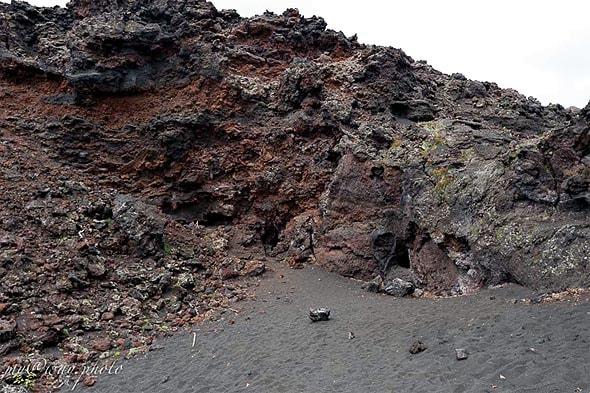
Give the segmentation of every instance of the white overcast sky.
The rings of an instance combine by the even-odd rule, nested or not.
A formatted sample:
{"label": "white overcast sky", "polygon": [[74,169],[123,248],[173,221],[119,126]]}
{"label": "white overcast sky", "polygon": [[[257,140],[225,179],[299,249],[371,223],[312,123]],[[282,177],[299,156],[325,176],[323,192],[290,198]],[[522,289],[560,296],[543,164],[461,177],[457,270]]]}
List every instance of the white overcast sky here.
{"label": "white overcast sky", "polygon": [[[402,49],[416,60],[426,60],[437,69],[447,73],[460,72],[472,79],[496,82],[502,87],[516,88],[524,95],[538,97],[544,104],[559,103],[565,106],[584,107],[590,99],[590,0],[503,0],[485,1],[463,0],[409,0],[399,1],[373,0],[355,1],[321,0],[212,0],[218,9],[234,8],[243,16],[251,16],[269,10],[280,14],[287,8],[298,8],[304,16],[319,15],[326,20],[329,28],[342,31],[348,36],[358,34],[359,42],[390,46]],[[29,0],[32,4],[45,6],[64,5],[67,0]]]}

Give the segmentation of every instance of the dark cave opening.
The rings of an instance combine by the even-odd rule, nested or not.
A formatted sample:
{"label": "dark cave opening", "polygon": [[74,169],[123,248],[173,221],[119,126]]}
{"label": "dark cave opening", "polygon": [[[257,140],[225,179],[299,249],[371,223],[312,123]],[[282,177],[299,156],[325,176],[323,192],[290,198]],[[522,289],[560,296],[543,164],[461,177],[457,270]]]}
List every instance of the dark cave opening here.
{"label": "dark cave opening", "polygon": [[398,118],[407,118],[410,109],[407,103],[401,102],[396,102],[392,104],[391,103],[390,109],[393,115],[397,117]]}
{"label": "dark cave opening", "polygon": [[265,224],[263,232],[261,238],[264,248],[266,256],[270,254],[279,241],[280,234],[283,228],[281,224],[270,223],[272,224]]}
{"label": "dark cave opening", "polygon": [[404,268],[408,268],[409,269],[411,267],[410,262],[409,252],[407,246],[404,244],[402,244],[398,247],[396,247],[395,256],[396,254],[396,261],[399,266]]}
{"label": "dark cave opening", "polygon": [[376,234],[373,239],[374,255],[382,274],[387,274],[392,267],[396,266],[408,269],[410,268],[410,260],[409,251],[406,242],[402,239],[397,238],[394,234],[390,232]]}
{"label": "dark cave opening", "polygon": [[229,216],[216,212],[208,212],[203,215],[202,221],[198,222],[204,226],[221,226],[228,225],[232,223],[233,217]]}

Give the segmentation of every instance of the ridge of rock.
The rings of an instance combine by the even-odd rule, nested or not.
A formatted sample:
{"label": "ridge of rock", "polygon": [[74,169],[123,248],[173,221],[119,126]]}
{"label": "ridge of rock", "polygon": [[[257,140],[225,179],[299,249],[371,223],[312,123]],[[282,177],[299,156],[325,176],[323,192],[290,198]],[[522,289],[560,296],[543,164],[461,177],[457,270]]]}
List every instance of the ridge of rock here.
{"label": "ridge of rock", "polygon": [[[0,303],[13,303],[2,311],[3,318],[24,320],[18,328],[27,333],[27,346],[67,341],[62,329],[86,331],[117,323],[117,315],[145,315],[149,320],[182,325],[248,294],[233,278],[264,269],[258,258],[277,258],[298,264],[309,260],[341,274],[363,279],[400,277],[435,293],[469,293],[482,287],[510,281],[545,290],[590,286],[590,105],[579,111],[556,105],[542,106],[538,101],[492,83],[469,80],[460,74],[446,75],[396,49],[364,45],[329,29],[321,17],[305,18],[295,9],[243,19],[232,10],[217,10],[210,2],[165,0],[105,1],[72,0],[66,8],[37,8],[20,1],[0,5],[0,183],[2,206],[0,210]],[[39,310],[55,316],[51,326],[41,329],[34,313]],[[100,313],[90,312],[90,300],[97,302]],[[132,330],[135,324],[125,320],[121,325]]]}

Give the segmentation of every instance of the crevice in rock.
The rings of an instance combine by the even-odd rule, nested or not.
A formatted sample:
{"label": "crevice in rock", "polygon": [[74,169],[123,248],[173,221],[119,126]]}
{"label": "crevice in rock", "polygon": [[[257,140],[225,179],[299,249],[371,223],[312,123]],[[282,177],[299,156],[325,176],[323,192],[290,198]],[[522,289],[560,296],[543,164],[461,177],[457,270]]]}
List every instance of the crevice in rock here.
{"label": "crevice in rock", "polygon": [[383,180],[384,171],[384,167],[382,166],[377,166],[379,167],[375,167],[371,168],[371,173],[370,178],[374,180]]}
{"label": "crevice in rock", "polygon": [[411,267],[410,259],[408,249],[405,245],[401,245],[396,248],[397,262],[397,264],[401,267],[410,269]]}
{"label": "crevice in rock", "polygon": [[284,224],[280,223],[272,222],[265,225],[263,231],[261,238],[265,253],[266,256],[270,255],[279,242],[280,234],[284,228]]}
{"label": "crevice in rock", "polygon": [[498,284],[504,284],[509,283],[518,285],[522,285],[520,281],[512,274],[509,272],[504,272],[499,280]]}
{"label": "crevice in rock", "polygon": [[205,226],[222,226],[231,224],[233,217],[216,212],[208,212],[203,215],[203,219],[199,223]]}
{"label": "crevice in rock", "polygon": [[408,104],[404,102],[394,102],[396,103],[392,103],[390,109],[393,115],[397,118],[407,118],[410,108]]}
{"label": "crevice in rock", "polygon": [[440,244],[441,248],[447,252],[447,254],[450,252],[467,252],[470,248],[468,240],[466,238],[449,234],[444,234],[442,242]]}
{"label": "crevice in rock", "polygon": [[393,267],[397,266],[408,269],[410,268],[410,262],[408,249],[404,240],[400,239],[390,232],[386,232],[384,233],[377,233],[373,235],[373,239],[374,257],[377,263],[381,275],[386,276]]}
{"label": "crevice in rock", "polygon": [[335,165],[333,166],[337,166],[342,157],[342,153],[334,150],[329,150],[326,155],[326,160],[333,164]]}
{"label": "crevice in rock", "polygon": [[192,222],[197,221],[200,225],[212,227],[227,225],[231,224],[235,216],[222,211],[211,201],[188,202],[180,204],[175,204],[168,200],[164,200],[161,204],[162,211],[172,219],[181,222]]}
{"label": "crevice in rock", "polygon": [[314,229],[312,225],[309,225],[307,229],[307,230],[309,237],[309,249],[314,258],[316,257],[315,255],[314,242],[314,238],[313,240],[314,234]]}

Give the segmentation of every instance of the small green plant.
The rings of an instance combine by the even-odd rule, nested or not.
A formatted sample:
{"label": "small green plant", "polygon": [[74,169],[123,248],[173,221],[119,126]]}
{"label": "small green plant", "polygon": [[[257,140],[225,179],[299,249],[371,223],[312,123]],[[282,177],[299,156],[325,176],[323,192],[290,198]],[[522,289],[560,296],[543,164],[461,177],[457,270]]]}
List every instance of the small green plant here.
{"label": "small green plant", "polygon": [[418,123],[419,126],[429,131],[434,132],[440,130],[441,126],[437,121],[428,121],[426,122],[422,122]]}
{"label": "small green plant", "polygon": [[431,122],[418,123],[422,128],[432,133],[432,137],[430,141],[424,140],[421,146],[422,152],[422,156],[426,159],[428,159],[429,155],[440,147],[445,145],[445,140],[440,131],[443,127],[435,121],[429,121]]}
{"label": "small green plant", "polygon": [[519,156],[520,152],[520,149],[518,149],[510,151],[509,156],[511,160],[515,160]]}
{"label": "small green plant", "polygon": [[206,244],[208,255],[214,255],[216,252],[225,250],[228,244],[228,240],[226,238],[216,235],[208,234],[203,238]]}
{"label": "small green plant", "polygon": [[172,248],[170,244],[169,243],[165,241],[164,244],[164,255],[166,256],[170,256],[172,252]]}
{"label": "small green plant", "polygon": [[38,376],[37,374],[33,372],[28,372],[30,373],[23,374],[19,374],[15,376],[14,383],[18,385],[23,386],[28,389],[30,389],[34,387],[35,383],[35,381]]}
{"label": "small green plant", "polygon": [[453,181],[453,177],[449,173],[448,168],[439,168],[432,171],[433,176],[438,180],[434,188],[437,193],[442,194],[448,185]]}
{"label": "small green plant", "polygon": [[134,347],[135,348],[131,348],[128,353],[129,356],[133,356],[139,353],[139,349]]}
{"label": "small green plant", "polygon": [[146,331],[153,330],[153,327],[149,321],[150,320],[145,319],[141,327],[141,331],[142,333]]}
{"label": "small green plant", "polygon": [[504,236],[505,228],[503,227],[499,227],[496,229],[495,236],[497,240],[502,240],[502,239]]}
{"label": "small green plant", "polygon": [[390,148],[392,150],[396,150],[400,148],[402,144],[402,141],[400,137],[394,134],[393,134],[392,138],[393,140],[392,144]]}
{"label": "small green plant", "polygon": [[424,158],[428,158],[431,152],[435,151],[437,149],[437,145],[434,145],[426,141],[423,141],[422,145],[421,143],[422,155]]}
{"label": "small green plant", "polygon": [[445,140],[444,139],[438,131],[435,131],[434,133],[433,140],[436,145],[443,145],[445,144]]}

